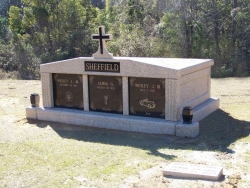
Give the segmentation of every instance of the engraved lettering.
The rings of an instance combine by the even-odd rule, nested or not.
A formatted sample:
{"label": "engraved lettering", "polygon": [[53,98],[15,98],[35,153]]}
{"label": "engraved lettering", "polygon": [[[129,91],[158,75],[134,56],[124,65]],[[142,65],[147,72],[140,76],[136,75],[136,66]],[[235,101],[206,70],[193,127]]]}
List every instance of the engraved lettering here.
{"label": "engraved lettering", "polygon": [[103,64],[101,64],[101,70],[104,70],[105,65]]}
{"label": "engraved lettering", "polygon": [[106,70],[110,70],[110,67],[109,69],[110,65],[108,63],[106,66]]}
{"label": "engraved lettering", "polygon": [[111,109],[102,108],[104,109],[101,110],[106,111],[111,111]]}
{"label": "engraved lettering", "polygon": [[117,71],[119,70],[119,67],[116,63],[114,66],[114,70]]}
{"label": "engraved lettering", "polygon": [[67,87],[70,85],[68,84],[60,84],[60,86]]}
{"label": "engraved lettering", "polygon": [[57,82],[60,83],[68,83],[68,80],[66,79],[57,79]]}
{"label": "engraved lettering", "polygon": [[85,71],[89,71],[104,72],[115,72],[119,73],[120,71],[120,63],[118,62],[85,62]]}
{"label": "engraved lettering", "polygon": [[90,63],[90,67],[89,70],[94,70],[94,64],[92,63]]}
{"label": "engraved lettering", "polygon": [[86,63],[85,66],[85,70],[90,70],[89,63]]}
{"label": "engraved lettering", "polygon": [[151,89],[150,92],[155,92],[155,89]]}
{"label": "engraved lettering", "polygon": [[135,82],[135,86],[139,88],[149,88],[149,84],[136,84]]}
{"label": "engraved lettering", "polygon": [[97,86],[97,89],[105,89],[105,86]]}
{"label": "engraved lettering", "polygon": [[108,82],[98,82],[98,85],[101,85],[108,86]]}

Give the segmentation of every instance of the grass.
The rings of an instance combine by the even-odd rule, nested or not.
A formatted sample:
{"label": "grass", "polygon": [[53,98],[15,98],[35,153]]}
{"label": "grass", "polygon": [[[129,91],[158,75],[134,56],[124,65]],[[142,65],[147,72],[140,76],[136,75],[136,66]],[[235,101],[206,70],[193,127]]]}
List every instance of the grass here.
{"label": "grass", "polygon": [[[17,180],[11,179],[13,178],[22,177],[21,183],[26,186],[31,185],[34,187],[77,187],[82,183],[78,181],[77,177],[82,177],[88,180],[88,185],[118,186],[122,182],[124,178],[137,173],[141,170],[149,168],[158,162],[164,160],[160,157],[150,155],[150,151],[127,146],[118,146],[109,144],[85,142],[78,140],[67,138],[62,139],[59,135],[47,134],[47,130],[46,133],[42,134],[35,139],[25,140],[21,142],[11,143],[1,143],[1,147],[0,151],[2,164],[0,166],[1,176],[0,181],[6,182],[3,185],[8,187],[10,182],[14,183],[15,187],[19,185]],[[33,179],[25,178],[30,176],[32,173]],[[75,134],[81,134],[81,131],[77,133]],[[95,135],[99,137],[103,135]],[[17,181],[17,185],[13,182]],[[67,137],[68,135],[63,135]]]}
{"label": "grass", "polygon": [[0,80],[15,79],[19,79],[20,77],[19,73],[17,72],[19,71],[8,72],[4,72],[1,68],[0,71]]}
{"label": "grass", "polygon": [[[250,172],[249,162],[250,156],[248,144],[250,140],[250,118],[249,114],[250,96],[250,78],[230,78],[226,79],[212,79],[212,96],[221,98],[221,108],[200,122],[200,136],[195,139],[178,138],[173,136],[144,134],[77,126],[51,122],[31,120],[26,121],[24,108],[29,105],[29,95],[35,92],[41,94],[41,90],[40,81],[5,80],[0,83],[1,92],[0,99],[0,187],[104,187],[120,187],[132,176],[137,176],[143,171],[151,168],[160,164],[167,164],[173,161],[191,162],[186,158],[195,151],[216,152],[220,160],[220,164],[234,172],[229,178],[228,184],[241,187],[250,187],[250,181],[247,177]],[[227,159],[228,155],[232,157],[232,161]],[[152,187],[149,183],[146,187]]]}

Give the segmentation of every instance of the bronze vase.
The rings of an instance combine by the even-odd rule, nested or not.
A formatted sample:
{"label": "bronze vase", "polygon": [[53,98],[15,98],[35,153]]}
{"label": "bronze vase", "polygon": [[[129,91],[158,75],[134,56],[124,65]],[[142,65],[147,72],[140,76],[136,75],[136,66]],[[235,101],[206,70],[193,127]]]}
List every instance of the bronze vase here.
{"label": "bronze vase", "polygon": [[34,93],[30,95],[30,100],[32,108],[33,107],[39,107],[40,97],[37,93]]}
{"label": "bronze vase", "polygon": [[193,115],[193,111],[192,107],[188,106],[185,106],[182,111],[182,115],[183,121],[184,123],[191,124],[192,122]]}

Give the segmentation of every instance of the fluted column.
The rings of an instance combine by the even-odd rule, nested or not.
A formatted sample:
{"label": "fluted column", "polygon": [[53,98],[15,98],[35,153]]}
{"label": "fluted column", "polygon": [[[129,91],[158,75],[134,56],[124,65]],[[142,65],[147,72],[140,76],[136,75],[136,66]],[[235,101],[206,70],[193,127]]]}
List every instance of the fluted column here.
{"label": "fluted column", "polygon": [[53,89],[52,74],[50,73],[41,73],[42,92],[43,102],[43,107],[54,107],[53,94]]}
{"label": "fluted column", "polygon": [[123,115],[129,115],[129,100],[128,85],[128,77],[122,77],[123,83],[122,82],[123,88]]}
{"label": "fluted column", "polygon": [[180,85],[179,80],[169,79],[165,79],[165,119],[168,120],[172,121],[176,121],[180,120]]}
{"label": "fluted column", "polygon": [[89,101],[88,86],[88,75],[84,75],[82,76],[83,80],[83,95],[84,107],[84,111],[89,111]]}

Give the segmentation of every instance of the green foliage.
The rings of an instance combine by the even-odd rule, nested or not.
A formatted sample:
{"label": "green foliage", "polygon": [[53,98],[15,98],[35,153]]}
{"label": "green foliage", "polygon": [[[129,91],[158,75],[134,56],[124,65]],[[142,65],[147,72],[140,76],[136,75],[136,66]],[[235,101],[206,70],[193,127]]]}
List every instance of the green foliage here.
{"label": "green foliage", "polygon": [[8,15],[8,12],[10,7],[13,6],[21,7],[21,0],[1,0],[0,3],[0,16],[6,17],[7,19]]}
{"label": "green foliage", "polygon": [[15,60],[15,55],[12,49],[11,45],[0,45],[0,69],[1,69],[6,72],[9,72],[18,70],[18,66]]}
{"label": "green foliage", "polygon": [[20,74],[23,79],[37,79],[40,77],[39,72],[39,66],[41,62],[41,61],[34,53],[33,47],[29,44],[27,44],[23,41],[20,41],[15,44],[15,51],[17,52],[16,57],[16,62],[20,62],[18,64],[18,69]]}
{"label": "green foliage", "polygon": [[4,17],[0,16],[0,43],[6,43],[8,40],[8,35],[7,37],[8,29],[8,21],[6,17]]}
{"label": "green foliage", "polygon": [[17,7],[13,6],[11,6],[9,12],[9,19],[10,29],[14,32],[18,33],[22,33],[22,19],[20,13],[21,9]]}
{"label": "green foliage", "polygon": [[94,20],[97,16],[97,11],[91,4],[89,0],[53,0],[47,1],[27,0],[23,0],[23,7],[20,8],[15,6],[11,6],[9,12],[9,27],[13,34],[11,44],[15,53],[18,69],[24,78],[39,78],[38,74],[39,64],[54,61],[83,56],[88,56],[94,52],[94,45],[90,38],[96,25]]}
{"label": "green foliage", "polygon": [[[19,0],[11,2],[4,0],[2,4],[0,2],[0,9],[6,10],[10,6],[8,19],[5,13],[4,17],[0,17],[1,66],[5,71],[18,70],[28,77],[32,77],[37,78],[37,73],[32,74],[28,73],[41,63],[45,63],[60,60],[82,56],[90,56],[98,49],[98,43],[91,41],[91,34],[96,33],[98,25],[106,25],[106,32],[113,34],[114,40],[107,43],[108,50],[116,56],[172,57],[189,58],[210,58],[215,60],[215,64],[212,70],[212,75],[216,77],[237,76],[246,76],[250,75],[250,21],[249,10],[250,6],[248,0],[236,0],[232,1],[226,0],[217,1],[213,0],[209,1],[187,0],[183,1],[147,0],[106,0],[104,6],[104,1],[99,2],[92,0],[95,8],[92,5],[90,0],[51,0],[47,1],[33,0]],[[27,68],[28,72],[23,70]]]}
{"label": "green foliage", "polygon": [[127,20],[129,24],[138,24],[143,25],[143,20],[145,16],[144,6],[142,2],[139,0],[129,0],[127,4],[126,11],[127,16]]}

